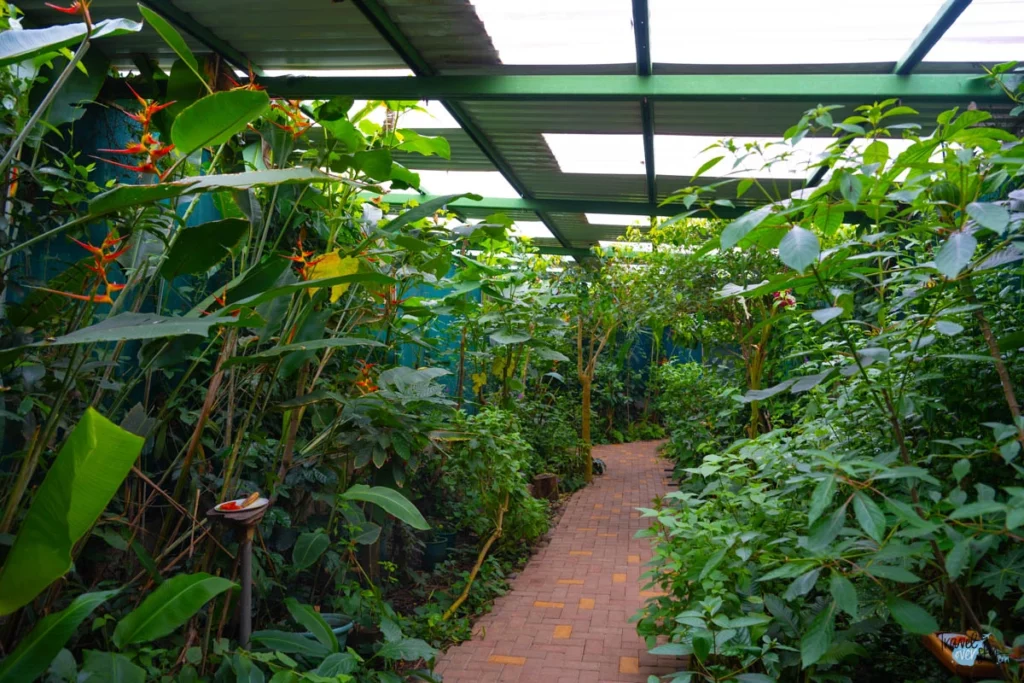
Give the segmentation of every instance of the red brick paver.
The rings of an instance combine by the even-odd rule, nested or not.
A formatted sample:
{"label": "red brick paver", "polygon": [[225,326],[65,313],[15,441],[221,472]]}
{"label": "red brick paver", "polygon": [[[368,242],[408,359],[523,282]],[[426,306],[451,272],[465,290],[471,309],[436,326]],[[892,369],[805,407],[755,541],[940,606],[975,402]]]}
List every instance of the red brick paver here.
{"label": "red brick paver", "polygon": [[473,639],[452,648],[439,658],[437,669],[446,683],[483,683],[493,681],[522,681],[532,683],[646,683],[648,676],[675,672],[682,668],[675,658],[651,656],[629,619],[642,605],[640,576],[651,557],[649,542],[632,538],[647,522],[634,511],[669,490],[663,461],[656,457],[657,441],[596,447],[593,454],[608,463],[607,473],[595,478],[594,484],[573,496],[552,535],[552,541],[532,558],[521,574],[512,581],[512,591],[495,602],[493,611],[476,622]]}

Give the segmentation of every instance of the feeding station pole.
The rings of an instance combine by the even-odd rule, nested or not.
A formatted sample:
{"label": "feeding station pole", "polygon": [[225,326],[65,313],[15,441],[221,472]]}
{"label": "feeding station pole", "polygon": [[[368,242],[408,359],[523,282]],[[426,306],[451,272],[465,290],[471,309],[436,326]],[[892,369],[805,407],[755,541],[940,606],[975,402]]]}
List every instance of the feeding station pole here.
{"label": "feeding station pole", "polygon": [[207,516],[221,520],[241,531],[242,539],[239,548],[241,567],[241,591],[239,607],[239,630],[238,639],[242,648],[248,648],[252,627],[252,542],[256,527],[269,508],[269,500],[255,493],[247,498],[227,501],[216,506],[207,512]]}

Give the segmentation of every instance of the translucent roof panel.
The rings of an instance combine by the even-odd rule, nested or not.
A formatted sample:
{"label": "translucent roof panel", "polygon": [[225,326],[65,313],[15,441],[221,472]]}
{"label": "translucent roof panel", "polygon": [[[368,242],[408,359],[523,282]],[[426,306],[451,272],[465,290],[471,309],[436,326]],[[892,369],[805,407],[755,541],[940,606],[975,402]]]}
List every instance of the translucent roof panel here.
{"label": "translucent roof panel", "polygon": [[614,174],[645,174],[645,161],[642,136],[635,134],[559,134],[545,133],[543,136],[563,173]]}
{"label": "translucent roof panel", "polygon": [[442,195],[464,193],[468,192],[487,197],[502,198],[519,198],[520,196],[502,175],[496,171],[460,171],[418,170],[421,181],[421,189],[432,195]]}
{"label": "translucent roof panel", "polygon": [[555,239],[553,235],[545,224],[540,221],[516,221],[513,226],[512,234],[522,237],[528,237],[534,239]]}
{"label": "translucent roof panel", "polygon": [[630,215],[587,213],[585,215],[589,224],[598,225],[631,226],[639,224],[644,225],[649,224],[649,217],[640,215]]}
{"label": "translucent roof panel", "polygon": [[636,59],[632,22],[632,10],[630,0],[471,0],[503,64],[509,65],[570,65],[635,63]]}
{"label": "translucent roof panel", "polygon": [[780,64],[829,64],[897,61],[943,5],[942,0],[862,0],[847,11],[827,7],[817,0],[719,0],[707,3],[692,3],[675,0],[649,0],[652,58],[654,62],[682,64]]}
{"label": "translucent roof panel", "polygon": [[974,0],[926,56],[924,61],[971,62],[1000,62],[1024,59],[1024,0]]}

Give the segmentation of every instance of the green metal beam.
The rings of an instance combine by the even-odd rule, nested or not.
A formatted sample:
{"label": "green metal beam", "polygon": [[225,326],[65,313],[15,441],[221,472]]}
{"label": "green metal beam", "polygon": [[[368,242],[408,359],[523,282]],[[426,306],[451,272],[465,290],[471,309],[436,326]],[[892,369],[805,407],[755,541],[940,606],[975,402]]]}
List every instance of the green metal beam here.
{"label": "green metal beam", "polygon": [[256,65],[252,65],[246,55],[236,49],[209,29],[195,20],[192,16],[176,7],[170,0],[141,0],[141,2],[157,12],[214,52],[218,54],[234,66],[242,70],[247,70],[251,68],[254,74],[259,75],[264,73]]}
{"label": "green metal beam", "polygon": [[[473,210],[491,212],[517,211],[551,213],[595,213],[671,217],[687,211],[682,205],[659,206],[653,203],[630,202],[578,199],[498,198],[486,197],[479,200],[459,199],[449,204],[448,209],[459,211]],[[403,204],[414,199],[421,203],[434,198],[411,194],[393,194],[386,195],[383,199],[390,204]],[[714,212],[717,216],[725,218],[734,218],[745,213],[749,209],[739,208],[720,207]],[[697,215],[710,215],[705,213]]]}
{"label": "green metal beam", "polygon": [[[442,77],[435,76],[435,71],[408,39],[383,7],[375,0],[352,0],[355,5],[416,74],[414,79],[395,79],[408,82]],[[530,193],[501,153],[460,104],[453,102],[443,102],[444,106],[484,154],[519,194],[528,197]],[[570,247],[550,217],[541,212],[536,212],[539,218],[564,247]],[[331,97],[337,94],[349,94],[344,90],[340,90],[325,96]],[[395,98],[371,96],[367,99],[397,99]],[[296,79],[287,76],[285,86]],[[261,83],[280,79],[260,79]],[[276,91],[271,90],[271,95],[278,95]],[[309,80],[301,78],[297,80]]]}
{"label": "green metal beam", "polygon": [[[637,74],[638,78],[649,78],[653,71],[650,48],[649,6],[647,0],[632,0],[632,13],[636,52]],[[647,198],[650,203],[657,202],[657,192],[654,141],[654,104],[645,96],[640,103],[641,122],[645,160]]]}
{"label": "green metal beam", "polygon": [[343,94],[360,99],[532,101],[536,100],[631,101],[646,98],[652,101],[726,101],[863,102],[894,97],[935,101],[1002,101],[1005,97],[1000,91],[990,88],[974,74],[918,74],[907,77],[890,74],[765,74],[687,75],[659,74],[643,77],[632,75],[521,75],[386,77],[322,77],[288,76],[259,79],[272,95],[294,99],[325,98]]}
{"label": "green metal beam", "polygon": [[897,62],[893,73],[902,76],[909,75],[972,2],[970,0],[947,0],[915,40],[905,55]]}

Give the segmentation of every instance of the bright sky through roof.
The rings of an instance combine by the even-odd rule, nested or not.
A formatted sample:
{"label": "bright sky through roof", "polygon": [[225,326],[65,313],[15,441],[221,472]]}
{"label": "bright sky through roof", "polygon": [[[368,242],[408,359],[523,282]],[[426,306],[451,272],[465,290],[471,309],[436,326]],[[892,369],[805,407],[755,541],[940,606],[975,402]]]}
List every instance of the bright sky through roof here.
{"label": "bright sky through roof", "polygon": [[520,196],[501,174],[495,171],[454,171],[432,170],[416,170],[420,177],[422,189],[432,195],[443,195],[470,192],[486,197],[503,198],[516,198]]}
{"label": "bright sky through roof", "polygon": [[974,0],[926,56],[925,61],[972,62],[999,62],[1024,59],[1024,0]]}
{"label": "bright sky through roof", "polygon": [[847,7],[825,4],[817,0],[718,0],[694,3],[677,0],[649,0],[652,61],[681,64],[805,64],[885,62],[899,60],[943,4],[942,0],[862,0]]}
{"label": "bright sky through roof", "polygon": [[593,225],[632,226],[638,224],[648,226],[650,221],[649,217],[638,215],[602,214],[596,213],[586,213],[585,216],[588,222]]}
{"label": "bright sky through roof", "polygon": [[635,63],[636,58],[632,24],[632,6],[630,0],[472,0],[473,5],[504,65],[533,65],[550,64],[573,65]]}
{"label": "bright sky through roof", "polygon": [[[696,173],[704,163],[718,156],[725,157],[704,176],[709,177],[752,177],[782,179],[804,179],[810,174],[808,167],[819,160],[827,148],[836,138],[806,138],[795,147],[779,144],[765,145],[780,142],[782,138],[754,137],[732,137],[739,152],[734,155],[722,148],[706,149],[722,139],[714,136],[656,135],[654,139],[657,175],[689,177]],[[563,173],[625,174],[636,175],[645,173],[642,136],[626,134],[593,135],[589,134],[543,134]],[[904,140],[886,140],[893,155],[911,144]],[[763,154],[746,152],[744,145],[756,142],[762,146]],[[767,159],[784,156],[768,168],[764,168]]]}

